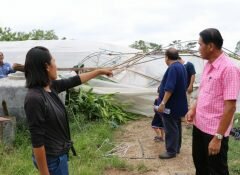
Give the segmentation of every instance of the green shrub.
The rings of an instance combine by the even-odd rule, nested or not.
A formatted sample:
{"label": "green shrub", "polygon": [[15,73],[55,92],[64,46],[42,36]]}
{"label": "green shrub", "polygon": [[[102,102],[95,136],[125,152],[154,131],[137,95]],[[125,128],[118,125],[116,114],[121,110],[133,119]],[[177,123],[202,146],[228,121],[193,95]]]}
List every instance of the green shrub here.
{"label": "green shrub", "polygon": [[92,92],[92,88],[88,91],[81,90],[75,91],[69,91],[67,102],[67,106],[69,114],[69,116],[73,116],[73,118],[76,122],[80,122],[83,120],[102,120],[106,122],[111,124],[114,128],[115,127],[119,124],[121,124],[125,123],[130,120],[133,120],[137,118],[136,115],[133,114],[129,112],[124,111],[124,108],[128,107],[127,106],[127,105],[122,104],[115,99],[114,96],[116,94],[106,94],[102,95],[96,94]]}

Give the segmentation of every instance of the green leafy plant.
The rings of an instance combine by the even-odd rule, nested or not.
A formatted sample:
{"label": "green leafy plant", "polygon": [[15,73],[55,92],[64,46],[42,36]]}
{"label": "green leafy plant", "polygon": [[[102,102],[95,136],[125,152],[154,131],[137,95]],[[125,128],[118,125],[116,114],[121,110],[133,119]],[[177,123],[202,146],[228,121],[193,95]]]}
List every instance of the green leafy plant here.
{"label": "green leafy plant", "polygon": [[81,122],[81,120],[102,120],[109,123],[114,127],[117,127],[118,124],[122,124],[128,122],[126,121],[137,119],[136,115],[125,111],[124,109],[127,108],[128,105],[121,104],[121,103],[117,101],[114,97],[115,94],[106,94],[102,95],[96,94],[92,92],[92,89],[91,89],[87,91],[82,90],[74,91],[69,91],[68,100],[67,98],[68,104],[68,111],[70,112],[70,116],[73,116],[74,120],[78,122]]}
{"label": "green leafy plant", "polygon": [[240,127],[240,113],[235,113],[234,118],[234,127]]}

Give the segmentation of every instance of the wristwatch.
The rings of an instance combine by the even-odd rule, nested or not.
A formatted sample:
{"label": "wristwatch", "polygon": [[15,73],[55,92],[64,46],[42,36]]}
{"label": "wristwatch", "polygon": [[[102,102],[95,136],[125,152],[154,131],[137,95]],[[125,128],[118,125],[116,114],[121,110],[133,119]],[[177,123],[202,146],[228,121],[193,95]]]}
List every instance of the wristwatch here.
{"label": "wristwatch", "polygon": [[223,139],[223,135],[222,135],[218,133],[215,134],[215,135],[217,139],[222,140]]}

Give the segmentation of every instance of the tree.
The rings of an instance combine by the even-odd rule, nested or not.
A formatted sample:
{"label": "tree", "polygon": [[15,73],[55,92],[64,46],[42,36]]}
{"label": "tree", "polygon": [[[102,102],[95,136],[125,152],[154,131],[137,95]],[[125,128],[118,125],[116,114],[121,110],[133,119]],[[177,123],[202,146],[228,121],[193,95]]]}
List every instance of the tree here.
{"label": "tree", "polygon": [[182,50],[182,46],[183,47],[181,43],[181,40],[173,40],[175,41],[171,41],[173,42],[169,44],[170,46],[174,47],[179,50]]}
{"label": "tree", "polygon": [[188,52],[192,49],[196,47],[197,42],[183,42],[180,40],[173,40],[175,41],[171,41],[173,42],[168,45],[176,48],[176,49],[183,53]]}
{"label": "tree", "polygon": [[141,40],[137,41],[136,41],[131,45],[129,46],[132,48],[138,49],[143,51],[144,52],[148,52],[148,49],[145,43],[145,41]]}
{"label": "tree", "polygon": [[145,53],[150,51],[155,50],[157,51],[158,50],[160,51],[162,49],[162,45],[161,45],[154,43],[150,42],[146,42],[142,40],[138,40],[140,41],[135,41],[134,43],[129,46],[132,48],[133,48],[141,50]]}
{"label": "tree", "polygon": [[185,49],[189,50],[196,47],[197,42],[189,42],[185,45]]}
{"label": "tree", "polygon": [[150,49],[155,50],[162,50],[162,45],[161,45],[154,43],[150,42],[152,43],[149,43],[150,47]]}
{"label": "tree", "polygon": [[32,30],[32,32],[30,34],[30,39],[33,40],[58,40],[58,37],[53,30],[45,31],[41,30],[37,29],[39,30]]}
{"label": "tree", "polygon": [[0,40],[3,41],[9,41],[16,40],[16,33],[12,32],[10,28],[4,27],[6,28],[1,29],[3,28],[0,28]]}
{"label": "tree", "polygon": [[[22,32],[14,32],[10,29],[12,28],[7,27],[1,28],[0,26],[0,41],[16,41],[33,40],[56,40],[60,39],[58,37],[53,30],[46,30],[46,31],[38,29],[35,29],[28,33]],[[63,39],[66,39],[64,36]]]}

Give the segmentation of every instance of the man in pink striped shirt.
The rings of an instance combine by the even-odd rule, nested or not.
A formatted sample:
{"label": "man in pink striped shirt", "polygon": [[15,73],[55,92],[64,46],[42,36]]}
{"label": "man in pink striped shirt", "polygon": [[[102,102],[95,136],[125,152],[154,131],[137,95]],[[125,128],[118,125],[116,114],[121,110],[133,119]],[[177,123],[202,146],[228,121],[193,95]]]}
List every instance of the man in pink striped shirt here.
{"label": "man in pink striped shirt", "polygon": [[208,60],[205,66],[202,76],[199,91],[198,98],[195,104],[191,108],[186,115],[187,122],[193,122],[193,133],[192,154],[194,163],[196,170],[196,175],[228,175],[227,153],[228,151],[228,138],[233,122],[233,116],[236,109],[236,101],[239,94],[240,84],[240,73],[238,69],[223,52],[222,49],[223,40],[221,34],[217,29],[209,28],[200,32],[199,45],[199,51],[202,58]]}

